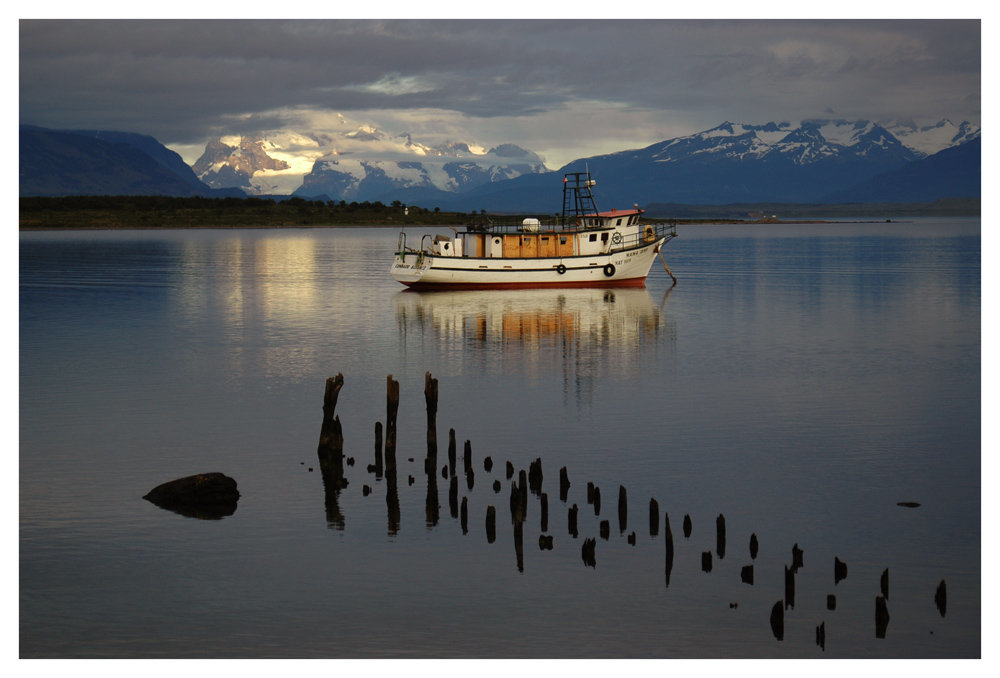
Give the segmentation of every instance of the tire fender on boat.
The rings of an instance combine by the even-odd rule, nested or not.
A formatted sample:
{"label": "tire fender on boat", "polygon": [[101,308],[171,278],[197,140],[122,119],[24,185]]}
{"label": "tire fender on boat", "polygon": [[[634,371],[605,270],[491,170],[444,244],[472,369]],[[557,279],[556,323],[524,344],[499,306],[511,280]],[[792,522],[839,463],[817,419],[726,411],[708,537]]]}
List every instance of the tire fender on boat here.
{"label": "tire fender on boat", "polygon": [[567,270],[565,265],[561,264],[559,264],[556,268],[556,272],[560,275],[565,274],[566,270]]}
{"label": "tire fender on boat", "polygon": [[611,277],[615,275],[616,269],[614,264],[609,263],[604,267],[603,272],[607,277]]}

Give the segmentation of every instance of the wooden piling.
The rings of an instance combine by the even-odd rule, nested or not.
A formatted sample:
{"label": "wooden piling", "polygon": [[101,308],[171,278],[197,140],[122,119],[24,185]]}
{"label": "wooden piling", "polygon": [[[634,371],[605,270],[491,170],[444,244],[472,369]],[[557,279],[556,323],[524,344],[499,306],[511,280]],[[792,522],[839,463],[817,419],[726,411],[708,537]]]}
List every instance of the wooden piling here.
{"label": "wooden piling", "polygon": [[627,492],[624,486],[620,485],[618,497],[618,513],[620,534],[624,534],[627,528]]}
{"label": "wooden piling", "polygon": [[387,376],[386,418],[385,433],[385,452],[387,464],[391,458],[393,464],[395,464],[396,441],[397,427],[397,418],[399,403],[399,382],[394,380],[391,374]]}
{"label": "wooden piling", "polygon": [[790,607],[794,609],[795,599],[795,583],[794,578],[795,570],[784,565],[784,579],[785,605],[786,609]]}
{"label": "wooden piling", "polygon": [[455,431],[452,427],[449,431],[448,456],[448,463],[450,472],[453,477],[456,473],[457,453]]}
{"label": "wooden piling", "polygon": [[437,451],[436,419],[438,399],[438,380],[432,377],[429,371],[425,373],[425,389],[424,389],[426,408],[427,426],[427,454],[428,458],[436,459]]}
{"label": "wooden piling", "polygon": [[594,499],[593,503],[595,516],[599,516],[600,512],[601,500],[600,489],[595,484],[594,491]]}
{"label": "wooden piling", "polygon": [[560,469],[560,501],[565,502],[567,501],[568,491],[570,486],[570,482],[568,476],[567,468],[565,466]]}
{"label": "wooden piling", "polygon": [[460,514],[460,522],[463,535],[468,533],[468,504],[467,497],[463,496],[461,501]]}
{"label": "wooden piling", "polygon": [[748,584],[752,586],[754,583],[754,567],[751,563],[751,565],[743,566],[741,570],[741,582]]}
{"label": "wooden piling", "polygon": [[882,595],[887,601],[889,598],[889,571],[887,567],[882,573],[880,579],[880,588]]}
{"label": "wooden piling", "polygon": [[529,465],[529,471],[528,475],[529,487],[532,494],[540,495],[543,479],[542,465],[540,457],[533,461]]}
{"label": "wooden piling", "polygon": [[842,562],[839,558],[835,557],[834,570],[834,575],[835,585],[847,577],[847,567],[846,563]]}
{"label": "wooden piling", "polygon": [[568,533],[574,538],[578,538],[578,507],[575,503],[568,511]]}
{"label": "wooden piling", "polygon": [[514,523],[513,529],[517,567],[519,572],[524,572],[523,547],[523,521],[518,521]]}
{"label": "wooden piling", "polygon": [[488,505],[486,515],[486,525],[487,541],[491,544],[495,542],[496,536],[496,508],[492,505]]}
{"label": "wooden piling", "polygon": [[885,639],[887,628],[890,618],[887,606],[887,599],[882,595],[877,595],[875,602],[875,614],[876,638],[881,639]]}
{"label": "wooden piling", "polygon": [[825,651],[825,621],[816,627],[816,643],[821,649],[821,650]]}
{"label": "wooden piling", "polygon": [[548,504],[547,493],[542,492],[539,496],[541,517],[540,526],[541,532],[548,532]]}
{"label": "wooden piling", "polygon": [[784,622],[782,601],[778,600],[773,606],[770,615],[770,624],[773,634],[778,641],[782,641],[784,636]]}
{"label": "wooden piling", "polygon": [[322,461],[324,458],[339,461],[343,455],[343,438],[341,424],[335,412],[339,394],[344,382],[342,374],[338,373],[335,377],[330,377],[326,380],[323,407],[323,417],[318,448],[318,455]]}
{"label": "wooden piling", "polygon": [[833,594],[828,594],[826,604],[827,610],[832,611],[836,610],[836,596]]}
{"label": "wooden piling", "polygon": [[690,516],[686,513],[683,520],[683,532],[685,539],[689,539],[692,531],[692,522]]}
{"label": "wooden piling", "polygon": [[493,466],[493,462],[491,456],[486,456],[484,459],[484,470],[489,474],[492,470]]}
{"label": "wooden piling", "polygon": [[752,533],[750,538],[749,545],[749,549],[750,555],[752,560],[755,560],[757,556],[759,547],[758,539],[755,533]]}
{"label": "wooden piling", "polygon": [[506,461],[506,479],[509,480],[513,477],[515,470],[513,465],[510,461]]}
{"label": "wooden piling", "polygon": [[601,538],[605,540],[609,540],[610,530],[610,524],[608,520],[602,520],[599,525]]}
{"label": "wooden piling", "polygon": [[947,598],[945,580],[941,580],[935,592],[934,599],[935,604],[942,618],[946,616]]}
{"label": "wooden piling", "polygon": [[703,572],[710,573],[712,570],[712,551],[704,551],[701,555],[701,564]]}
{"label": "wooden piling", "polygon": [[449,486],[449,507],[451,518],[458,518],[458,477],[453,475],[450,479]]}
{"label": "wooden piling", "polygon": [[651,498],[649,502],[649,533],[651,537],[657,537],[659,530],[659,510],[658,503],[655,498]]}
{"label": "wooden piling", "polygon": [[664,516],[665,555],[665,586],[669,588],[670,578],[674,557],[674,546],[672,532],[669,519],[669,514],[665,513]]}
{"label": "wooden piling", "polygon": [[596,567],[596,539],[592,538],[588,538],[584,540],[582,547],[582,558],[586,566],[592,567]]}
{"label": "wooden piling", "polygon": [[802,567],[803,567],[803,552],[801,548],[795,543],[792,550],[792,567],[793,571],[796,571]]}
{"label": "wooden piling", "polygon": [[719,514],[716,520],[717,535],[716,552],[720,560],[724,559],[726,543],[726,526],[724,514]]}
{"label": "wooden piling", "polygon": [[379,478],[383,475],[384,469],[384,464],[382,450],[382,436],[383,432],[382,423],[377,421],[375,424],[375,473],[377,478]]}

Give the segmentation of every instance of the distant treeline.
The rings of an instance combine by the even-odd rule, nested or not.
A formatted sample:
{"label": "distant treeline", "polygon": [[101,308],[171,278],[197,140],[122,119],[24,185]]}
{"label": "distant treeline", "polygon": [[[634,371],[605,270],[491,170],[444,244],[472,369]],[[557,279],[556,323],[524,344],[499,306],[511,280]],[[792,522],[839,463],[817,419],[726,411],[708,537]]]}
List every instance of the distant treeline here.
{"label": "distant treeline", "polygon": [[[462,225],[474,220],[478,213],[451,212],[406,205],[396,200],[391,203],[309,200],[297,197],[283,198],[230,197],[222,198],[150,196],[67,196],[63,197],[20,197],[19,223],[20,229],[128,229],[151,228],[289,228],[357,226]],[[917,204],[854,204],[832,205],[768,204],[704,206],[672,204],[654,204],[647,207],[646,217],[693,223],[722,221],[741,223],[811,219],[893,218],[915,216],[980,216],[980,198],[957,198]]]}
{"label": "distant treeline", "polygon": [[468,214],[405,205],[398,201],[392,203],[309,200],[297,197],[278,200],[270,198],[218,198],[151,196],[68,196],[64,197],[20,197],[19,225],[21,229],[91,228],[98,229],[131,228],[263,228],[378,225],[463,224],[472,217]]}

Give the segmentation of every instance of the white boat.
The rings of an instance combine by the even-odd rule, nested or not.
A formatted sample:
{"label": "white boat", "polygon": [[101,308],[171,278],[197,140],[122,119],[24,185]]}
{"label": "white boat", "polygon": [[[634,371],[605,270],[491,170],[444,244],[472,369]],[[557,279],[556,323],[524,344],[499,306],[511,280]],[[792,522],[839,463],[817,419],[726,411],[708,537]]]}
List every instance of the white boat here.
{"label": "white boat", "polygon": [[453,235],[423,235],[418,248],[408,247],[405,231],[401,231],[390,272],[394,279],[414,289],[469,289],[571,287],[643,287],[654,259],[659,253],[665,269],[674,281],[662,253],[662,246],[677,235],[674,225],[667,223],[644,223],[641,219],[643,211],[636,206],[624,210],[598,211],[591,190],[595,184],[587,171],[563,175],[563,214],[549,217],[492,217],[484,215],[466,226],[464,231],[453,228]]}

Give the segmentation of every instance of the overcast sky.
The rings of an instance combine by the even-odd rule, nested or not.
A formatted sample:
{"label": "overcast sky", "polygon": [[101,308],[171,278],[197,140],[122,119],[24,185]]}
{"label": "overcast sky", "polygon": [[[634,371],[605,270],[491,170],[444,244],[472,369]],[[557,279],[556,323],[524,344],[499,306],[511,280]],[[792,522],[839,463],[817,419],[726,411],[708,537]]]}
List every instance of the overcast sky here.
{"label": "overcast sky", "polygon": [[852,119],[981,122],[981,41],[979,20],[412,20],[242,21],[224,20],[21,20],[19,24],[20,122],[54,128],[108,129],[149,134],[193,162],[208,140],[225,135],[284,129],[319,133],[339,125],[338,113],[354,123],[370,123],[392,134],[408,132],[424,143],[456,139],[490,146],[510,141],[540,153],[551,168],[585,155],[639,147],[711,128],[725,121],[758,123],[828,117]]}

